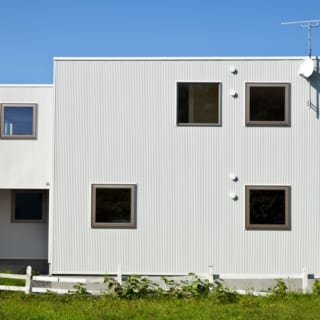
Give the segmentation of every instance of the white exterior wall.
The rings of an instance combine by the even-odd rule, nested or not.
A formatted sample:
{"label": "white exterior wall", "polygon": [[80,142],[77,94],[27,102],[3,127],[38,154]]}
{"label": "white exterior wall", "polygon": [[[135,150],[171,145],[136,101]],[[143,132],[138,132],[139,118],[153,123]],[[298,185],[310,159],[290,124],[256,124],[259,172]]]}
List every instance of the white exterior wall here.
{"label": "white exterior wall", "polygon": [[[52,273],[115,273],[120,262],[123,272],[161,273],[207,272],[209,265],[213,265],[216,273],[300,273],[303,266],[310,272],[320,273],[319,258],[320,232],[319,162],[320,148],[320,122],[314,110],[307,105],[309,98],[309,84],[297,74],[302,59],[206,59],[95,60],[55,59],[56,114],[55,137],[55,181],[52,260]],[[291,185],[291,231],[245,231],[244,189],[246,184]],[[137,184],[137,229],[91,229],[90,188],[92,183],[107,184]],[[180,127],[176,126],[177,112],[176,81],[195,82],[222,82],[222,127]],[[245,82],[290,82],[291,127],[246,127],[244,122],[245,108]],[[319,76],[311,87],[311,103],[319,105]],[[231,171],[239,177],[238,183],[229,179]],[[228,70],[232,64],[239,70],[235,76]],[[230,97],[229,89],[237,90],[238,98]],[[233,201],[229,196],[234,191],[240,199]]]}
{"label": "white exterior wall", "polygon": [[12,208],[11,189],[49,189],[49,200],[51,196],[51,187],[53,175],[53,145],[54,93],[52,85],[0,85],[0,103],[33,103],[37,104],[37,139],[0,139],[0,243],[0,259],[48,259],[48,216],[45,217],[45,222],[41,223],[20,223],[11,221]]}
{"label": "white exterior wall", "polygon": [[0,139],[0,189],[31,188],[48,189],[48,183],[52,185],[53,165],[53,124],[54,112],[53,108],[54,102],[54,93],[53,86],[35,85],[14,85],[10,86],[0,85],[0,103],[34,103],[38,105],[37,120],[37,139]]}

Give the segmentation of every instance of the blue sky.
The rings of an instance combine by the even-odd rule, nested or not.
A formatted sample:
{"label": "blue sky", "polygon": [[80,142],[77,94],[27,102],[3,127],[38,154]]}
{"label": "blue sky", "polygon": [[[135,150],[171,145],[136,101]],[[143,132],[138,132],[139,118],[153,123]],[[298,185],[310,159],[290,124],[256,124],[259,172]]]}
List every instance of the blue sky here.
{"label": "blue sky", "polygon": [[[60,56],[220,56],[299,56],[307,54],[307,30],[298,25],[280,26],[281,21],[290,21],[320,19],[320,0],[299,1],[295,0],[235,0],[231,1],[225,0],[131,0],[1,0],[0,5],[0,83],[53,83],[53,56]],[[320,28],[313,28],[313,55],[320,55]]]}

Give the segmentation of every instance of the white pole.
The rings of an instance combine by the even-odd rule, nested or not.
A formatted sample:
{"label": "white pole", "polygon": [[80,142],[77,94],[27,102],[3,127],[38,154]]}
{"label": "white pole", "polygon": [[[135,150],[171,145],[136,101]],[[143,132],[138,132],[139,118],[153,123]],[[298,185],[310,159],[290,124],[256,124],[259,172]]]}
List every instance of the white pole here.
{"label": "white pole", "polygon": [[303,268],[302,273],[302,291],[303,293],[307,293],[308,291],[308,276],[307,272],[305,268]]}
{"label": "white pole", "polygon": [[30,294],[32,291],[31,281],[32,277],[32,268],[31,266],[27,266],[26,271],[26,277],[25,288],[25,292],[26,294]]}
{"label": "white pole", "polygon": [[214,268],[211,264],[210,266],[208,266],[209,281],[211,283],[213,283],[214,277]]}
{"label": "white pole", "polygon": [[122,274],[121,270],[121,266],[120,262],[117,266],[117,281],[121,286],[122,284]]}

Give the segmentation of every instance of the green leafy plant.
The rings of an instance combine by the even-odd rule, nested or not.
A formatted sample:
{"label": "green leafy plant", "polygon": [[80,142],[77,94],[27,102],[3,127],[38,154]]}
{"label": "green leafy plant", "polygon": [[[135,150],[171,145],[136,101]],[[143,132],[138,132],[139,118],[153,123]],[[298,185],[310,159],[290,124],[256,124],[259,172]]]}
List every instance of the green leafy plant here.
{"label": "green leafy plant", "polygon": [[193,273],[189,273],[190,279],[179,281],[175,281],[166,277],[160,277],[164,283],[165,288],[162,288],[159,283],[154,282],[147,277],[142,277],[138,275],[130,275],[125,282],[121,285],[113,278],[106,276],[104,281],[106,284],[106,295],[129,299],[146,297],[157,296],[169,296],[181,298],[184,297],[206,297],[214,288],[214,284],[210,283],[207,279],[202,279]]}
{"label": "green leafy plant", "polygon": [[163,294],[167,296],[182,297],[183,295],[181,288],[181,285],[177,282],[173,280],[168,278],[169,277],[162,276],[161,278],[165,285],[165,289],[163,290]]}
{"label": "green leafy plant", "polygon": [[214,287],[215,286],[206,279],[202,279],[198,277],[195,273],[189,273],[189,276],[191,276],[191,279],[183,280],[179,282],[173,280],[166,277],[161,277],[164,283],[166,288],[164,291],[164,295],[171,296],[180,297],[178,298],[187,297],[203,297],[207,296]]}
{"label": "green leafy plant", "polygon": [[313,284],[312,289],[313,294],[319,296],[320,296],[320,280],[318,279],[316,279]]}
{"label": "green leafy plant", "polygon": [[121,286],[118,281],[114,278],[107,275],[106,274],[104,278],[104,282],[106,285],[106,289],[104,293],[109,296],[118,296],[117,292],[121,289]]}
{"label": "green leafy plant", "polygon": [[284,297],[288,292],[288,288],[285,282],[281,279],[276,279],[276,283],[274,287],[270,289],[269,290],[269,291],[273,297]]}
{"label": "green leafy plant", "polygon": [[210,291],[214,287],[212,283],[210,283],[207,279],[201,280],[197,275],[193,273],[188,273],[190,274],[188,275],[192,277],[192,279],[188,281],[182,281],[182,292],[183,292],[187,295],[189,295],[195,297],[204,296],[208,296],[208,295]]}
{"label": "green leafy plant", "polygon": [[142,298],[146,297],[159,295],[162,291],[158,284],[149,279],[149,278],[138,275],[130,275],[125,282],[121,285],[114,280],[108,277],[105,278],[105,283],[107,283],[107,293],[121,298],[131,299]]}
{"label": "green leafy plant", "polygon": [[239,294],[235,292],[228,290],[230,289],[225,288],[222,282],[218,280],[216,280],[215,283],[215,287],[213,291],[213,295],[219,302],[223,304],[234,303],[238,301],[239,299]]}
{"label": "green leafy plant", "polygon": [[82,296],[87,295],[89,294],[87,290],[87,289],[84,284],[79,283],[75,285],[74,286],[73,288],[77,291],[73,292],[73,294]]}

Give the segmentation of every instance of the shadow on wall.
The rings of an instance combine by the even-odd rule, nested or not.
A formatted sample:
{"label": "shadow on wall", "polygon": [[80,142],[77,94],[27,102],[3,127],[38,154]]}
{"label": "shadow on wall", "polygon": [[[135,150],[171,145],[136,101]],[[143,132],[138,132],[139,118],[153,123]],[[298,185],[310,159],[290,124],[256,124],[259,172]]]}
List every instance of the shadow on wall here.
{"label": "shadow on wall", "polygon": [[48,274],[49,270],[48,260],[42,259],[29,259],[31,260],[23,259],[0,259],[0,273],[6,271],[8,271],[13,272],[19,274],[26,274],[26,269],[28,265],[32,265],[32,270],[36,272],[37,273],[44,274]]}
{"label": "shadow on wall", "polygon": [[[308,104],[309,108],[313,110],[316,114],[317,119],[319,119],[319,103],[320,83],[320,62],[318,58],[316,60],[316,64],[315,71],[312,75],[310,79],[308,81],[310,86],[309,89],[309,97]],[[312,97],[312,88],[314,89],[315,93],[315,98]]]}

